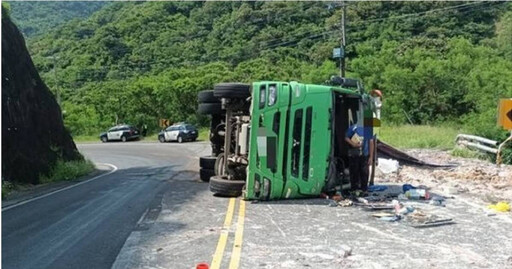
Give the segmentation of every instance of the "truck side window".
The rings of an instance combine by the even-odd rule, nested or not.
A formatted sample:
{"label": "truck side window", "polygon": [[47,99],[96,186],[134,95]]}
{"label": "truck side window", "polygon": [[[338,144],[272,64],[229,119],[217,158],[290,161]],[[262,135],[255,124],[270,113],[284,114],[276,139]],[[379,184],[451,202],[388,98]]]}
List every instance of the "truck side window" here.
{"label": "truck side window", "polygon": [[262,85],[260,86],[259,99],[259,108],[261,109],[265,107],[266,99],[266,85]]}
{"label": "truck side window", "polygon": [[295,111],[294,121],[293,134],[292,155],[291,153],[292,161],[291,165],[292,167],[291,172],[294,177],[298,177],[299,172],[300,158],[300,153],[302,138],[302,123],[303,113],[302,109],[299,109]]}
{"label": "truck side window", "polygon": [[303,180],[308,180],[309,174],[310,152],[311,137],[312,129],[312,107],[308,107],[306,110],[305,132],[304,149],[303,165],[303,169],[302,176]]}
{"label": "truck side window", "polygon": [[277,85],[275,84],[270,84],[269,86],[268,101],[268,105],[269,107],[274,105],[276,103],[277,95]]}

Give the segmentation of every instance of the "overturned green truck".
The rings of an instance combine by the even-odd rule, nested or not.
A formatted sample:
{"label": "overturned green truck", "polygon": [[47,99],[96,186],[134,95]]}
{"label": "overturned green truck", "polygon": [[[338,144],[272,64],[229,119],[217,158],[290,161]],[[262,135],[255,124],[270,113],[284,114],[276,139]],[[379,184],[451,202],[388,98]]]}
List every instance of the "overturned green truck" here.
{"label": "overturned green truck", "polygon": [[244,199],[253,200],[265,200],[295,198],[317,197],[321,194],[335,191],[336,186],[342,186],[348,182],[348,145],[344,139],[347,128],[352,124],[361,125],[371,133],[374,126],[380,125],[377,116],[380,108],[375,99],[365,92],[359,80],[339,78],[330,80],[330,85],[316,85],[293,82],[259,81],[251,84],[229,83],[216,84],[213,91],[204,91],[199,93],[199,113],[211,115],[210,139],[212,146],[212,156],[201,157],[201,179],[210,181],[210,191],[222,196],[238,196],[243,194]]}

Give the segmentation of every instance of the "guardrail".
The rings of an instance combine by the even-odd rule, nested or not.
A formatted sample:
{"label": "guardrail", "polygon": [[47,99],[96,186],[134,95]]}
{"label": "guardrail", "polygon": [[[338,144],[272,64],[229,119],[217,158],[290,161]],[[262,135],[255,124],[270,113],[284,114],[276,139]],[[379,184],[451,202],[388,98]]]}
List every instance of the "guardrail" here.
{"label": "guardrail", "polygon": [[507,142],[512,140],[512,131],[511,136],[500,144],[496,141],[481,137],[473,135],[461,134],[457,135],[455,142],[458,145],[460,145],[494,154],[496,154],[496,164],[500,165],[502,161],[501,155],[501,151],[504,146]]}
{"label": "guardrail", "polygon": [[498,148],[496,148],[498,144],[498,142],[496,141],[481,137],[473,135],[463,134],[458,134],[455,141],[456,144],[483,151],[490,153],[497,154],[498,152]]}

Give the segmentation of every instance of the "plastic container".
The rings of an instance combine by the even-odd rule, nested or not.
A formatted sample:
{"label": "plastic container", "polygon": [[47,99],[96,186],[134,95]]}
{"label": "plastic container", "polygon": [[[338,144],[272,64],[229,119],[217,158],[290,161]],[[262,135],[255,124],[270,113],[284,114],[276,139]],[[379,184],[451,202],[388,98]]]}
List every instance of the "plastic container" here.
{"label": "plastic container", "polygon": [[407,191],[406,190],[405,195],[406,197],[411,200],[429,199],[429,194],[426,190],[422,189],[411,189]]}

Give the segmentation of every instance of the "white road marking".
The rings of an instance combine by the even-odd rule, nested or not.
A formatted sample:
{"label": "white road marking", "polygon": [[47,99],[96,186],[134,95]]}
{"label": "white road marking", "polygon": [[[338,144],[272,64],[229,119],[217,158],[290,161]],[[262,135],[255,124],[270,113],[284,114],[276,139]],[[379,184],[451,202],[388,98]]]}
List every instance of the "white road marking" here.
{"label": "white road marking", "polygon": [[6,207],[2,208],[2,212],[6,211],[31,202],[47,197],[56,193],[70,189],[75,187],[92,181],[107,175],[109,175],[117,171],[119,169],[115,165],[106,163],[101,163],[101,164],[109,166],[113,169],[109,172],[78,183],[59,189],[46,194],[29,199],[23,201]]}
{"label": "white road marking", "polygon": [[136,226],[137,224],[137,226],[140,225],[149,211],[149,208],[147,208],[146,211],[145,211],[137,222]]}

